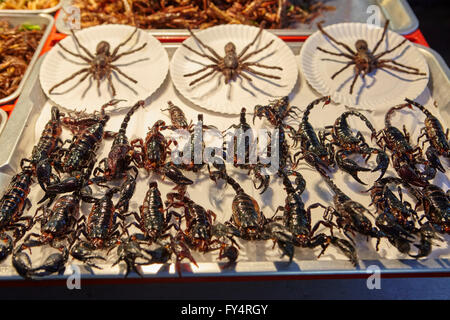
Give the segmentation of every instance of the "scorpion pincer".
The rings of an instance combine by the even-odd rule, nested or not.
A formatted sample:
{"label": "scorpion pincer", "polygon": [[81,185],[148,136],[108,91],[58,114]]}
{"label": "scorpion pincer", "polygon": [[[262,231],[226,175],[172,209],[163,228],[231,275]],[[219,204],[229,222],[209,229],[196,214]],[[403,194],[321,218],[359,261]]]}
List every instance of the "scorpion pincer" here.
{"label": "scorpion pincer", "polygon": [[450,159],[450,146],[448,140],[449,129],[447,129],[445,133],[442,125],[439,120],[428,111],[425,107],[418,103],[409,99],[405,99],[407,103],[408,103],[416,107],[420,110],[425,114],[426,118],[424,122],[425,126],[421,130],[422,135],[418,139],[418,143],[422,137],[426,135],[426,139],[422,143],[422,148],[427,141],[430,145],[427,150],[426,153],[428,161],[430,161],[432,166],[442,172],[446,172],[440,161],[437,155]]}
{"label": "scorpion pincer", "polygon": [[60,138],[62,132],[61,121],[61,116],[63,115],[56,106],[53,106],[51,110],[51,118],[47,123],[36,146],[34,146],[30,159],[21,159],[21,167],[24,168],[25,161],[26,162],[30,163],[34,173],[37,177],[39,183],[42,189],[46,192],[46,185],[50,184],[51,174],[51,168],[52,156],[58,148],[59,145],[62,145],[62,141]]}
{"label": "scorpion pincer", "polygon": [[319,136],[319,138],[309,120],[309,116],[312,109],[319,103],[324,103],[324,106],[331,102],[330,96],[325,96],[311,102],[307,107],[303,114],[298,130],[292,134],[292,138],[294,141],[293,147],[296,147],[300,142],[300,151],[294,154],[294,160],[297,162],[304,159],[315,168],[317,163],[326,169],[330,166],[334,166],[334,159],[333,155],[334,153],[331,143],[325,144],[325,137]]}
{"label": "scorpion pincer", "polygon": [[345,158],[352,153],[357,153],[366,157],[366,163],[374,152],[377,154],[377,167],[372,170],[372,172],[381,170],[380,180],[384,176],[389,164],[389,158],[384,151],[377,149],[371,148],[366,142],[363,135],[359,130],[354,136],[347,120],[349,116],[356,116],[364,122],[371,132],[371,138],[374,139],[377,133],[375,129],[368,119],[364,115],[357,111],[352,110],[345,112],[338,117],[335,122],[334,125],[325,127],[325,129],[331,129],[330,131],[322,132],[321,135],[324,138],[331,134],[331,144],[341,148],[336,154],[336,163],[342,170],[348,173],[357,181],[362,184],[364,184],[357,175],[359,171],[370,171],[370,169],[364,168],[356,164],[356,162],[350,159]]}
{"label": "scorpion pincer", "polygon": [[[74,258],[84,262],[89,266],[99,268],[91,261],[95,259],[100,259],[105,260],[104,257],[92,254],[94,251],[100,249],[112,249],[121,242],[119,240],[121,233],[117,228],[121,227],[123,232],[123,222],[125,217],[117,211],[112,199],[113,195],[121,190],[116,187],[108,190],[102,198],[98,199],[91,197],[83,201],[94,203],[87,219],[76,234],[75,238],[78,239],[81,234],[86,238],[72,247],[71,254]],[[118,217],[122,222],[117,222]]]}
{"label": "scorpion pincer", "polygon": [[284,226],[272,220],[266,218],[263,214],[256,200],[247,194],[238,183],[225,172],[225,170],[220,170],[212,173],[210,178],[214,181],[221,179],[225,180],[234,190],[236,194],[232,202],[232,215],[229,221],[226,222],[227,232],[244,240],[267,240],[271,239],[276,243],[282,251],[282,256],[287,255],[292,262],[294,251],[294,235]]}
{"label": "scorpion pincer", "polygon": [[[358,260],[355,248],[351,243],[346,240],[333,236],[332,230],[333,226],[331,222],[320,220],[312,228],[311,223],[311,210],[318,207],[327,208],[319,203],[312,204],[306,210],[304,202],[301,200],[301,195],[304,190],[306,184],[301,176],[297,177],[296,182],[300,188],[294,188],[288,176],[284,171],[280,170],[280,174],[283,179],[283,184],[287,193],[284,206],[279,206],[274,216],[274,221],[281,220],[294,237],[294,244],[299,247],[314,248],[318,246],[323,247],[318,257],[323,254],[330,244],[333,244],[343,252],[356,267]],[[323,233],[315,234],[320,225],[330,228],[331,236],[327,235]],[[275,217],[278,211],[283,211],[283,217]]]}

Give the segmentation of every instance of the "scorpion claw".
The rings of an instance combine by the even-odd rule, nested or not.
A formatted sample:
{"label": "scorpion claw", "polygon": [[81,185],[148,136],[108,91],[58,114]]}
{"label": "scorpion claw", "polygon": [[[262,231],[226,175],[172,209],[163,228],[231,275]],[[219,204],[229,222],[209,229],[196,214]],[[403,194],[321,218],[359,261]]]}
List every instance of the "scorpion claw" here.
{"label": "scorpion claw", "polygon": [[222,247],[218,258],[220,260],[225,258],[229,260],[228,261],[224,267],[225,268],[227,268],[234,264],[235,264],[239,254],[238,250],[235,246],[231,245],[227,245],[229,246]]}
{"label": "scorpion claw", "polygon": [[436,149],[430,146],[427,150],[426,153],[427,160],[430,162],[431,166],[431,167],[435,168],[443,173],[447,172],[446,171],[443,166],[439,159]]}
{"label": "scorpion claw", "polygon": [[377,165],[371,172],[375,172],[379,170],[381,171],[381,175],[379,177],[376,181],[378,181],[383,178],[388,168],[389,164],[389,157],[383,152],[379,152],[377,155],[376,161]]}
{"label": "scorpion claw", "polygon": [[13,254],[12,261],[13,266],[20,276],[21,276],[26,279],[31,279],[32,273],[32,265],[31,260],[28,254],[24,252],[21,251],[21,247],[18,247],[14,252]]}
{"label": "scorpion claw", "polygon": [[165,165],[163,171],[164,169],[164,172],[165,176],[175,183],[179,185],[189,185],[193,184],[193,181],[184,176],[181,171],[177,167],[170,163],[166,165]]}
{"label": "scorpion claw", "polygon": [[44,191],[46,192],[46,185],[49,185],[51,176],[52,167],[48,159],[47,159],[40,161],[36,166],[36,176],[37,174],[39,184]]}
{"label": "scorpion claw", "polygon": [[332,236],[331,243],[339,249],[350,261],[355,267],[358,266],[358,260],[357,253],[354,246],[348,241],[347,240],[335,237],[333,237]]}
{"label": "scorpion claw", "polygon": [[67,261],[68,255],[68,251],[64,248],[63,252],[54,253],[47,257],[43,264],[40,266],[31,270],[34,273],[41,270],[43,271],[43,274],[38,274],[39,276],[43,276],[55,273],[59,273],[63,271],[65,269],[65,265]]}
{"label": "scorpion claw", "polygon": [[0,241],[1,239],[0,246],[0,261],[2,261],[12,252],[13,248],[13,241],[11,237],[8,234],[4,233],[2,234],[0,234]]}

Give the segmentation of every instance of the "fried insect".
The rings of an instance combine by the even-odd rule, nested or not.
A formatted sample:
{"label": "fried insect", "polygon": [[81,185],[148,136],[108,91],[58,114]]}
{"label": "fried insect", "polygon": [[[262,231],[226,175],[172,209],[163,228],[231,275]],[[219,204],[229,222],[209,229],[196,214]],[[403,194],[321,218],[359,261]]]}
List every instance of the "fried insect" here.
{"label": "fried insect", "polygon": [[66,48],[59,41],[58,44],[62,49],[65,52],[73,56],[84,60],[89,66],[81,69],[53,86],[49,91],[50,95],[57,88],[82,74],[76,85],[91,77],[97,82],[97,89],[100,90],[100,81],[106,78],[108,82],[108,86],[114,98],[116,95],[116,90],[112,81],[112,76],[115,72],[135,84],[137,83],[137,81],[123,72],[119,67],[113,64],[115,62],[126,55],[132,54],[143,49],[147,46],[147,42],[135,49],[133,49],[119,53],[120,48],[125,45],[131,40],[138,30],[138,28],[136,28],[127,39],[118,45],[111,51],[111,45],[106,41],[100,41],[97,45],[95,53],[91,53],[85,46],[81,44],[73,30],[71,30],[72,35],[75,42],[80,49],[84,51],[85,55],[71,51]]}
{"label": "fried insect", "polygon": [[426,152],[427,158],[431,165],[435,168],[445,173],[445,170],[440,161],[438,156],[442,156],[448,159],[450,158],[450,145],[448,141],[449,133],[449,127],[445,132],[441,123],[438,119],[434,116],[422,105],[416,102],[409,99],[405,99],[406,102],[416,107],[424,113],[426,117],[425,122],[425,127],[421,128],[420,132],[421,134],[418,139],[418,144],[420,140],[424,135],[427,139],[422,142],[422,149],[425,143],[429,141],[429,146]]}
{"label": "fried insect", "polygon": [[345,66],[332,75],[331,79],[334,79],[338,75],[348,68],[353,65],[355,66],[355,74],[349,92],[352,95],[354,86],[359,76],[362,75],[362,79],[364,79],[366,75],[377,69],[388,69],[402,73],[425,76],[427,73],[421,73],[419,69],[405,65],[395,61],[394,59],[380,59],[384,56],[398,49],[407,43],[407,38],[392,48],[377,54],[376,51],[385,38],[389,23],[388,19],[385,24],[382,36],[373,49],[370,50],[366,41],[362,39],[357,40],[355,44],[356,52],[346,44],[337,40],[326,32],[322,27],[322,23],[318,23],[317,25],[321,33],[338,46],[344,48],[346,52],[334,52],[326,50],[317,46],[317,50],[333,56],[341,56],[350,60]]}
{"label": "fried insect", "polygon": [[362,184],[366,184],[359,179],[358,174],[359,171],[370,171],[370,169],[361,167],[354,161],[346,157],[353,153],[361,154],[366,157],[365,160],[368,161],[372,154],[377,154],[377,167],[372,170],[372,173],[381,169],[381,174],[378,179],[382,178],[388,168],[389,162],[389,158],[385,152],[379,149],[371,148],[366,142],[363,134],[359,131],[354,135],[349,125],[347,120],[349,116],[356,116],[364,122],[371,132],[371,137],[373,140],[376,136],[377,132],[371,123],[364,115],[357,111],[351,110],[340,115],[332,126],[326,126],[325,129],[331,130],[321,132],[321,138],[331,136],[331,140],[330,143],[335,146],[341,148],[341,150],[337,151],[335,156],[337,165],[344,171],[348,173],[357,181]]}
{"label": "fried insect", "polygon": [[188,29],[191,35],[200,45],[204,49],[210,52],[211,54],[203,53],[194,49],[183,43],[182,45],[186,48],[199,56],[206,58],[214,63],[210,64],[194,72],[185,74],[184,77],[190,77],[201,73],[210,69],[210,71],[189,83],[190,87],[211,75],[217,72],[223,74],[225,78],[224,81],[227,85],[230,81],[234,81],[240,76],[251,82],[253,80],[244,72],[263,77],[273,79],[281,79],[279,76],[263,73],[253,68],[254,67],[275,70],[283,70],[281,67],[265,65],[258,62],[248,62],[247,60],[251,57],[263,51],[272,45],[274,41],[274,39],[259,49],[257,49],[248,53],[247,52],[257,41],[263,32],[264,24],[261,24],[260,29],[255,38],[238,53],[237,53],[235,44],[231,42],[227,43],[224,48],[225,56],[221,56],[212,48],[203,42],[189,29]]}

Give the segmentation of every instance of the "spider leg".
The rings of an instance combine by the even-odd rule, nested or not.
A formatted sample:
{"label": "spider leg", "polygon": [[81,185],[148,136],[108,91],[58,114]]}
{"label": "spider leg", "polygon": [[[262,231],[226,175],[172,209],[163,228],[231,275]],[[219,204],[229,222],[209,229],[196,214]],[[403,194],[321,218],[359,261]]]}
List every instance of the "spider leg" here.
{"label": "spider leg", "polygon": [[244,65],[249,66],[254,66],[262,68],[273,69],[283,70],[283,68],[275,66],[270,66],[262,64],[255,62],[247,62],[249,63],[244,63]]}
{"label": "spider leg", "polygon": [[204,71],[210,68],[213,68],[218,66],[214,64],[210,64],[212,65],[208,65],[203,68],[202,68],[197,71],[190,73],[182,75],[185,77],[189,77],[195,75]]}
{"label": "spider leg", "polygon": [[387,54],[392,52],[397,49],[403,45],[407,42],[407,39],[404,39],[403,41],[393,48],[384,52],[381,53],[377,55],[373,58],[378,59]]}
{"label": "spider leg", "polygon": [[66,52],[76,57],[80,58],[84,60],[88,63],[92,63],[90,62],[92,61],[87,58],[79,54],[73,52],[64,47],[61,43],[62,42],[58,42],[58,44],[61,48],[62,49]]}
{"label": "spider leg", "polygon": [[278,76],[275,76],[263,73],[255,70],[247,66],[243,66],[242,70],[245,71],[258,75],[269,78],[276,79],[282,79]]}
{"label": "spider leg", "polygon": [[211,56],[206,54],[204,54],[190,47],[185,44],[182,44],[182,46],[193,52],[202,57],[208,58],[208,59],[217,64],[219,63],[219,60],[218,60]]}
{"label": "spider leg", "polygon": [[386,64],[383,64],[379,65],[379,68],[382,69],[384,68],[389,69],[400,72],[408,74],[419,75],[426,75],[425,73],[421,73],[417,71],[416,72],[406,71],[408,70],[403,70],[397,67],[388,65]]}
{"label": "spider leg", "polygon": [[260,29],[257,34],[253,41],[251,42],[246,46],[243,49],[239,54],[238,57],[238,59],[242,57],[247,50],[255,43],[260,36],[263,30],[264,24],[266,23],[262,23],[260,27]]}
{"label": "spider leg", "polygon": [[137,83],[138,81],[134,79],[127,75],[118,68],[117,66],[111,65],[111,68],[116,71],[121,75],[128,79],[129,80],[134,83]]}
{"label": "spider leg", "polygon": [[381,44],[385,37],[389,23],[389,20],[387,20],[384,27],[383,33],[381,38],[377,43],[373,50],[372,49],[372,54],[376,54],[375,53],[379,46]]}
{"label": "spider leg", "polygon": [[241,76],[245,79],[249,81],[252,81],[251,77],[250,77],[243,72],[241,71],[243,70],[238,70],[239,77],[240,76]]}
{"label": "spider leg", "polygon": [[339,74],[345,70],[350,66],[356,63],[353,61],[352,61],[348,63],[342,68],[334,74],[332,75],[331,79],[333,79]]}
{"label": "spider leg", "polygon": [[418,73],[420,69],[412,67],[401,64],[391,59],[383,59],[378,61],[379,64],[392,63],[395,65],[405,68],[417,71]]}
{"label": "spider leg", "polygon": [[321,51],[325,53],[337,56],[343,56],[353,60],[353,56],[343,53],[336,53],[323,49],[319,47],[317,47],[317,50]]}
{"label": "spider leg", "polygon": [[205,44],[194,34],[190,28],[188,28],[188,30],[194,39],[200,43],[200,45],[201,45],[212,53],[214,57],[218,59],[219,60],[223,59],[222,58],[216,51],[209,46]]}
{"label": "spider leg", "polygon": [[318,23],[317,25],[319,29],[322,33],[323,34],[329,38],[330,40],[338,45],[340,45],[346,49],[351,55],[356,55],[356,54],[349,46],[342,42],[338,41],[330,35],[323,29],[322,24],[323,23]]}
{"label": "spider leg", "polygon": [[50,95],[51,94],[53,90],[65,83],[74,78],[80,74],[84,73],[85,72],[89,72],[90,68],[84,68],[76,72],[62,81],[53,86],[49,91]]}
{"label": "spider leg", "polygon": [[127,39],[118,45],[116,47],[111,55],[112,58],[115,58],[120,48],[121,47],[127,44],[132,38],[135,35],[138,30],[137,26],[135,29],[130,35]]}
{"label": "spider leg", "polygon": [[353,89],[356,82],[356,81],[361,73],[361,70],[358,69],[357,73],[355,75],[352,83],[350,89],[350,94],[354,93],[353,92]]}
{"label": "spider leg", "polygon": [[204,79],[218,70],[214,69],[213,70],[205,74],[199,78],[198,78],[190,83],[189,82],[189,86],[191,86],[200,81]]}
{"label": "spider leg", "polygon": [[108,78],[108,83],[110,86],[112,90],[112,93],[113,97],[116,96],[116,91],[112,81],[112,78],[111,71],[108,75],[107,80]]}
{"label": "spider leg", "polygon": [[246,61],[246,60],[252,56],[253,56],[266,49],[271,45],[273,44],[274,40],[272,40],[266,45],[260,49],[254,51],[249,53],[239,60],[241,63]]}
{"label": "spider leg", "polygon": [[82,45],[76,36],[74,31],[71,28],[71,32],[74,39],[77,45],[92,59],[94,59],[95,58],[93,54],[84,46]]}
{"label": "spider leg", "polygon": [[123,56],[128,55],[134,53],[143,49],[147,46],[148,43],[146,42],[141,46],[135,49],[128,51],[122,53],[112,58],[111,62],[114,62],[121,58]]}

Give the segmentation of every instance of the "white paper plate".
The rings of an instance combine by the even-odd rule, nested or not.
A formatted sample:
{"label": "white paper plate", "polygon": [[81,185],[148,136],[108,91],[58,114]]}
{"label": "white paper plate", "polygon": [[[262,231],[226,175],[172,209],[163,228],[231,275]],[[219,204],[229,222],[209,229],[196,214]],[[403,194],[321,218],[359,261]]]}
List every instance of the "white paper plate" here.
{"label": "white paper plate", "polygon": [[[167,75],[169,65],[169,61],[167,53],[158,40],[146,32],[139,30],[129,43],[119,49],[119,53],[138,48],[147,40],[148,45],[144,49],[122,57],[113,64],[118,66],[122,72],[138,81],[136,85],[114,71],[112,80],[116,90],[115,98],[128,100],[122,104],[130,105],[138,100],[145,100],[160,87]],[[81,59],[66,53],[57,44],[47,55],[41,66],[40,75],[41,85],[46,95],[58,105],[71,110],[85,109],[89,112],[96,110],[103,104],[112,99],[112,94],[108,87],[106,78],[101,81],[100,89],[101,95],[98,94],[96,82],[87,79],[76,85],[81,76],[75,78],[55,89],[51,95],[49,92],[50,88],[72,74],[85,67],[86,63]],[[134,27],[122,25],[103,25],[84,29],[76,32],[77,37],[84,46],[93,53],[98,43],[103,40],[107,41],[111,46],[111,52],[120,43],[126,40],[134,30]],[[74,39],[70,36],[61,41],[61,44],[69,50],[85,55],[75,44]]]}
{"label": "white paper plate", "polygon": [[[333,101],[349,105],[382,109],[403,102],[405,97],[415,99],[425,90],[429,77],[428,66],[424,58],[416,48],[409,41],[401,47],[389,54],[385,55],[382,59],[393,59],[397,62],[409,66],[414,67],[427,74],[426,76],[411,75],[390,70],[386,71],[379,69],[366,76],[364,82],[360,76],[355,85],[351,96],[349,91],[355,72],[353,67],[350,67],[338,75],[332,81],[331,76],[345,65],[349,60],[344,57],[333,56],[317,50],[318,46],[326,50],[334,52],[344,52],[341,46],[337,46],[333,43],[319,31],[318,31],[307,39],[300,53],[300,61],[301,69],[309,84],[322,95],[331,95]],[[359,38],[367,41],[369,48],[373,49],[382,36],[383,28],[360,23],[342,23],[325,27],[324,30],[337,40],[347,44],[353,49],[355,43]],[[380,53],[399,44],[404,38],[396,33],[388,30],[385,39],[376,52]]]}
{"label": "white paper plate", "polygon": [[[297,82],[298,74],[295,57],[290,48],[281,40],[271,33],[263,31],[259,40],[246,52],[248,53],[262,47],[274,39],[274,43],[266,49],[247,60],[253,62],[257,61],[262,64],[280,67],[284,70],[274,70],[255,67],[254,69],[264,73],[280,76],[280,80],[257,77],[252,74],[246,74],[254,80],[251,82],[241,77],[225,86],[223,74],[217,72],[192,86],[188,84],[199,76],[185,77],[183,75],[200,69],[206,64],[211,64],[211,61],[194,53],[181,45],[175,53],[170,64],[170,73],[176,88],[182,95],[197,105],[211,111],[228,114],[239,114],[242,107],[246,107],[250,112],[256,104],[267,104],[268,100],[283,96],[289,95]],[[238,53],[255,38],[260,28],[242,25],[220,25],[195,33],[201,41],[214,49],[217,53],[223,57],[225,44],[231,41],[235,44]],[[199,51],[203,50],[193,37],[186,39],[183,43]],[[208,71],[199,74],[205,75]],[[208,50],[204,52],[209,54]]]}

